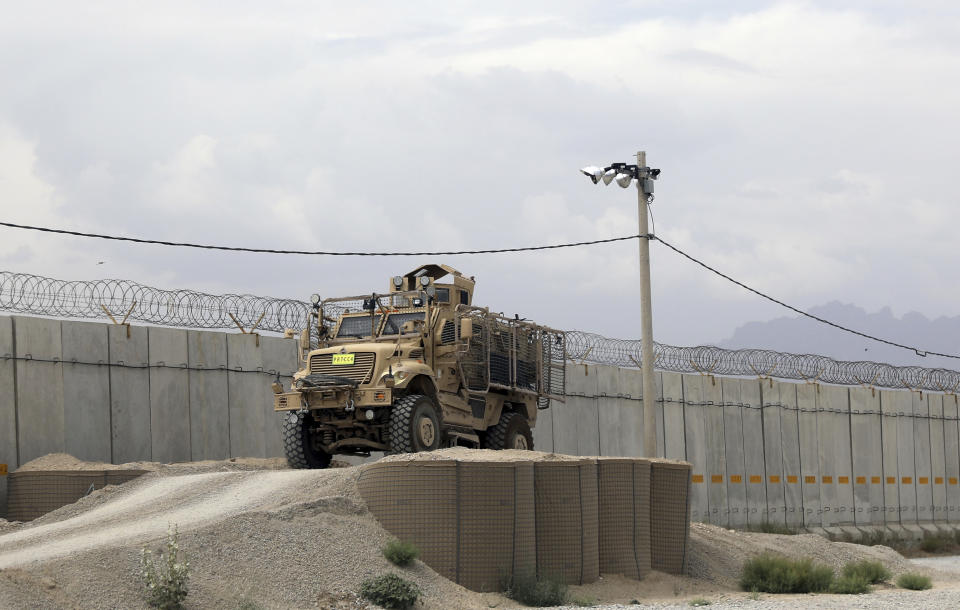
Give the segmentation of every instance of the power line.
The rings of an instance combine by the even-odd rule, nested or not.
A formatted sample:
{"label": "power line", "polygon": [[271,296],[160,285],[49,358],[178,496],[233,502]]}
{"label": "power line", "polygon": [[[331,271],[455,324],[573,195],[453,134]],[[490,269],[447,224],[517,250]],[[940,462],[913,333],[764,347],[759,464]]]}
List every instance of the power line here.
{"label": "power line", "polygon": [[146,244],[214,250],[256,253],[331,256],[438,256],[504,253],[568,248],[616,242],[640,238],[639,234],[605,239],[548,245],[510,248],[435,252],[347,252],[323,251],[284,250],[229,246],[224,246],[146,239],[121,236],[116,236],[18,224],[5,222],[0,222],[0,226],[12,228],[90,238]]}
{"label": "power line", "polygon": [[655,236],[651,236],[652,240],[658,241],[670,249],[707,270],[759,296],[794,312],[806,317],[835,328],[864,338],[892,346],[913,351],[918,355],[922,357],[929,355],[955,359],[960,359],[958,355],[949,354],[925,350],[884,339],[849,328],[806,312],[757,290],[723,273],[690,255],[660,238]]}
{"label": "power line", "polygon": [[558,244],[512,248],[429,252],[345,252],[266,249],[232,246],[225,246],[156,240],[82,232],[69,230],[18,224],[0,221],[0,225],[11,228],[82,237],[146,244],[214,250],[256,253],[331,256],[438,256],[505,253],[557,249],[609,243],[643,238],[659,241],[668,248],[713,273],[763,298],[803,316],[843,331],[874,341],[895,347],[912,351],[921,356],[931,355],[960,360],[960,356],[956,355],[926,350],[884,339],[849,328],[804,311],[753,288],[717,270],[651,233],[647,235],[632,235],[605,239]]}

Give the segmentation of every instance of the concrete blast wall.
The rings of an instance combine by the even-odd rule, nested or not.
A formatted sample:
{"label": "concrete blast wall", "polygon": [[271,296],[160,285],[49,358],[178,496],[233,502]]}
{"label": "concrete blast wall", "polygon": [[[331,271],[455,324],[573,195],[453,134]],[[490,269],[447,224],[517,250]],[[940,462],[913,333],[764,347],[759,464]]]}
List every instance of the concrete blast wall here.
{"label": "concrete blast wall", "polygon": [[[730,527],[750,527],[766,522],[839,534],[880,526],[910,537],[960,525],[960,436],[957,394],[920,392],[656,372],[656,433],[660,457],[691,462],[690,519]],[[68,452],[81,459],[117,463],[141,460],[183,461],[237,456],[264,457],[283,456],[279,420],[272,411],[270,389],[274,370],[286,375],[297,368],[296,340],[228,333],[0,316],[0,462],[12,471],[25,462],[50,452]],[[534,435],[536,449],[574,455],[635,457],[643,454],[641,371],[571,363],[567,368],[567,400],[540,412]],[[0,476],[0,515],[6,515],[8,477]],[[642,566],[617,568],[626,571],[644,571]],[[597,489],[601,500],[614,491]]]}
{"label": "concrete blast wall", "polygon": [[[692,462],[689,509],[690,519],[732,528],[752,527],[765,522],[840,535],[883,526],[901,535],[915,537],[960,526],[960,435],[957,394],[781,382],[767,378],[745,379],[657,372],[656,418],[659,456]],[[640,371],[571,363],[567,368],[569,397],[566,404],[554,403],[534,430],[535,448],[573,454],[596,448],[601,456],[640,456],[643,450],[642,394]]]}
{"label": "concrete blast wall", "polygon": [[[238,457],[282,457],[279,418],[273,414],[270,384],[278,370],[285,379],[298,367],[296,340],[240,334],[55,320],[17,316],[0,316],[0,464],[6,464],[11,473],[20,465],[48,453],[65,452],[85,460],[117,464],[143,460],[169,462]],[[7,497],[12,478],[0,476],[0,517],[8,514]]]}

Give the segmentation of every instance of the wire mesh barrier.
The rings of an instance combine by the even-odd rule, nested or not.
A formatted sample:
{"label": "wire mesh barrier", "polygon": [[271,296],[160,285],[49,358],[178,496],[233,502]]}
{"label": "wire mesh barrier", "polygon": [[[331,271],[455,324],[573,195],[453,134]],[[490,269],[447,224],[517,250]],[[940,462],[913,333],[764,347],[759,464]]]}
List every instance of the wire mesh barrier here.
{"label": "wire mesh barrier", "polygon": [[422,560],[442,575],[470,589],[480,591],[500,590],[513,579],[527,577],[576,584],[595,582],[602,571],[639,579],[652,567],[675,574],[682,574],[689,526],[687,506],[691,464],[664,460],[583,458],[556,461],[514,460],[505,461],[431,460],[382,461],[364,467],[359,480],[360,491],[369,508],[388,532],[419,547]]}
{"label": "wire mesh barrier", "polygon": [[12,521],[30,521],[61,507],[73,503],[97,489],[101,489],[107,485],[118,485],[134,479],[146,473],[146,470],[97,470],[95,471],[36,471],[14,472],[9,474],[8,509],[7,518]]}
{"label": "wire mesh barrier", "polygon": [[[189,290],[162,290],[127,280],[65,281],[29,274],[0,272],[0,310],[34,315],[69,318],[120,318],[164,326],[217,329],[240,327],[278,333],[288,329],[301,330],[308,324],[310,305],[302,301],[250,295],[215,295]],[[892,365],[868,361],[840,361],[822,355],[796,354],[758,349],[729,350],[710,346],[680,347],[656,343],[655,348],[655,368],[666,371],[737,376],[755,376],[846,385],[953,392],[960,388],[960,372],[947,369]],[[574,361],[637,368],[642,364],[640,340],[616,339],[582,331],[568,331],[553,337],[554,343],[559,338],[562,344],[543,342],[543,384],[553,395],[562,384],[561,368],[556,365],[564,355]],[[480,369],[464,374],[478,384],[487,385]]]}

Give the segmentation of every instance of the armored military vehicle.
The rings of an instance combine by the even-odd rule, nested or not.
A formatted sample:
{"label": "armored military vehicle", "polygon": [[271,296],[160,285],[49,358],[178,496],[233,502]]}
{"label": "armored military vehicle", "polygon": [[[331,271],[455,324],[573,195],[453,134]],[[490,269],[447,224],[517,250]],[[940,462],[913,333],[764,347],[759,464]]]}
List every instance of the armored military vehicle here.
{"label": "armored military vehicle", "polygon": [[300,335],[303,366],[294,376],[290,389],[274,382],[274,410],[283,413],[283,431],[286,456],[292,468],[326,468],[336,454],[369,456],[371,452],[420,452],[454,445],[498,449],[533,449],[532,431],[539,409],[548,408],[550,399],[562,400],[564,389],[565,334],[516,317],[510,318],[473,305],[474,280],[445,265],[428,264],[391,279],[387,293],[321,300],[314,294],[310,327]]}

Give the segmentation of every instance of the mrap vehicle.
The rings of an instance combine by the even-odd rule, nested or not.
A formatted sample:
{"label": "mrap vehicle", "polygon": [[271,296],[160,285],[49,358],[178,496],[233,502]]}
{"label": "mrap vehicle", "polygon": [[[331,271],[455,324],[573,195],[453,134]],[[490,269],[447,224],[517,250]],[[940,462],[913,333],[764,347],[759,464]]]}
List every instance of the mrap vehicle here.
{"label": "mrap vehicle", "polygon": [[326,468],[337,454],[368,456],[374,451],[402,453],[425,451],[455,445],[496,449],[532,449],[538,409],[548,408],[550,399],[563,400],[564,384],[565,334],[514,316],[510,318],[473,305],[474,280],[446,265],[428,264],[390,279],[388,293],[321,300],[314,294],[310,323],[299,339],[304,367],[295,374],[289,390],[274,382],[274,411],[284,412],[283,431],[286,456],[292,468]]}

